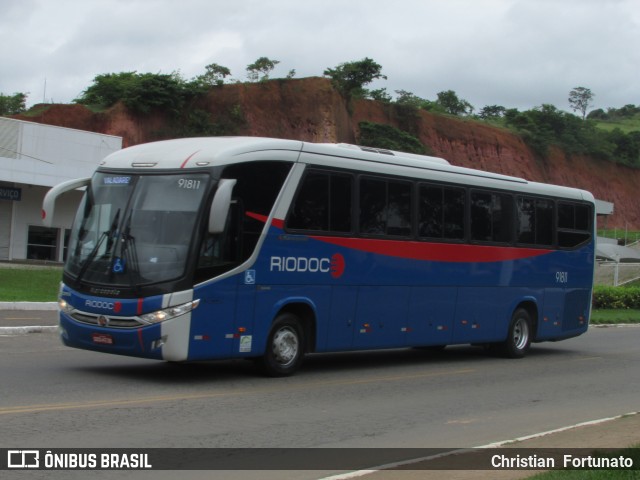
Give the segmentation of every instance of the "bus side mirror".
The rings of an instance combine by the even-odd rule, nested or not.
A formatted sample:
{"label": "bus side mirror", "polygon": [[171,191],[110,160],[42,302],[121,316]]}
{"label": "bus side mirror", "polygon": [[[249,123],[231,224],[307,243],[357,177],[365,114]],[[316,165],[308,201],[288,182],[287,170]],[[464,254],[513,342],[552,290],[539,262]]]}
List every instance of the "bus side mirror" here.
{"label": "bus side mirror", "polygon": [[218,234],[224,231],[231,203],[232,192],[237,180],[233,179],[221,179],[219,182],[218,187],[213,199],[211,206],[209,218],[209,226],[208,231],[212,234]]}
{"label": "bus side mirror", "polygon": [[42,222],[45,227],[51,227],[52,225],[55,209],[55,202],[58,196],[66,192],[79,188],[88,186],[92,178],[88,177],[89,178],[75,179],[63,182],[51,188],[47,193],[44,198],[42,206]]}

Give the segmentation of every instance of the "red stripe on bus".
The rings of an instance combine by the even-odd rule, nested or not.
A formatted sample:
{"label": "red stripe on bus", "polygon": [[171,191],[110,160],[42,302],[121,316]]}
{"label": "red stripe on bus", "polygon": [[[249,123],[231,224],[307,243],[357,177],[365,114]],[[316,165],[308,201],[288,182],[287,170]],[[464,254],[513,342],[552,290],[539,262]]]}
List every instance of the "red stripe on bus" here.
{"label": "red stripe on bus", "polygon": [[456,262],[496,262],[531,258],[551,253],[553,250],[543,249],[523,248],[458,244],[450,244],[425,242],[372,239],[310,236],[315,240],[347,248],[370,253],[402,258],[427,261]]}
{"label": "red stripe on bus", "polygon": [[181,169],[185,167],[189,160],[201,150],[198,150],[187,157],[180,166]]}
{"label": "red stripe on bus", "polygon": [[143,335],[142,330],[141,328],[137,330],[138,335],[138,339],[140,346],[140,347],[143,352],[145,351],[144,346]]}
{"label": "red stripe on bus", "polygon": [[[308,237],[326,243],[364,252],[400,258],[428,261],[455,262],[496,262],[532,258],[550,253],[554,250],[516,247],[441,243],[394,240],[336,237],[315,236]],[[246,215],[259,221],[266,223],[268,216],[246,211]],[[281,230],[284,226],[284,220],[273,218],[271,225]]]}

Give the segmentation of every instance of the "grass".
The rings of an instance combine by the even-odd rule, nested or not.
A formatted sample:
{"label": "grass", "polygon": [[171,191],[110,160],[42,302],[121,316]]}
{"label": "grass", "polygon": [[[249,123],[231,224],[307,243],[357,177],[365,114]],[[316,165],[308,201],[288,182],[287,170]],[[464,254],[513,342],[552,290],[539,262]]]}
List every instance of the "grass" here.
{"label": "grass", "polygon": [[628,133],[634,131],[640,131],[640,114],[637,114],[630,118],[619,118],[611,120],[596,120],[596,127],[605,130],[610,131],[616,128],[618,128],[625,133]]}
{"label": "grass", "polygon": [[640,443],[627,448],[601,454],[594,452],[593,457],[618,457],[622,456],[633,460],[633,465],[632,469],[607,470],[603,469],[597,470],[570,469],[564,470],[554,470],[527,477],[527,480],[621,480],[640,479],[640,470],[637,469],[640,462]]}
{"label": "grass", "polygon": [[615,229],[597,229],[597,236],[612,239],[620,239],[625,240],[629,243],[635,242],[640,239],[640,231],[632,230],[626,230],[623,228],[619,228]]}
{"label": "grass", "polygon": [[56,301],[62,276],[62,268],[40,267],[9,268],[0,266],[0,302],[30,301],[37,302],[43,302]]}
{"label": "grass", "polygon": [[590,324],[613,324],[624,323],[633,324],[640,323],[640,310],[634,309],[592,309]]}

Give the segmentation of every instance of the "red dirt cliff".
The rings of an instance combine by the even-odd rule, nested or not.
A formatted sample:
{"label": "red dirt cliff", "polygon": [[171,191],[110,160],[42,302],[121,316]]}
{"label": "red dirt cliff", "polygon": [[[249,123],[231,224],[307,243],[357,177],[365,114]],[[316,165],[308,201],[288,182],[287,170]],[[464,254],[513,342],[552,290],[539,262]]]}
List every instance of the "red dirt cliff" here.
{"label": "red dirt cliff", "polygon": [[[422,142],[430,147],[434,155],[445,158],[452,164],[520,177],[529,180],[581,188],[590,191],[598,198],[615,204],[615,213],[606,220],[607,226],[640,230],[640,204],[637,200],[637,187],[640,183],[640,171],[612,163],[575,155],[569,156],[555,148],[545,160],[538,159],[520,138],[507,131],[477,122],[432,114],[421,110],[417,122],[417,135]],[[358,133],[358,122],[366,121],[400,126],[393,108],[378,102],[363,100],[355,101],[349,110],[344,100],[332,87],[327,78],[306,78],[289,80],[274,80],[262,83],[225,85],[214,89],[196,107],[209,113],[211,121],[232,130],[231,134],[296,139],[315,142],[338,142],[355,143]],[[52,105],[37,116],[20,116],[15,118],[124,137],[122,145],[127,146],[172,137],[170,121],[165,114],[140,116],[131,114],[123,105],[117,105],[105,112],[93,113],[82,105]]]}

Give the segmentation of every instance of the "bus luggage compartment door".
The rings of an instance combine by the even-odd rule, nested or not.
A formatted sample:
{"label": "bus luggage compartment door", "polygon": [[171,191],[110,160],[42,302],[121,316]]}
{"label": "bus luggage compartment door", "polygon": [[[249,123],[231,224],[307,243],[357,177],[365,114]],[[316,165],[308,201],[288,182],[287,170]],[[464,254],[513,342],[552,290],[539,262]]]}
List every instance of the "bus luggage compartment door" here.
{"label": "bus luggage compartment door", "polygon": [[457,287],[413,287],[411,293],[406,340],[406,346],[437,346],[451,343],[453,332],[453,319],[455,308],[457,292]]}
{"label": "bus luggage compartment door", "polygon": [[354,347],[359,349],[366,348],[404,347],[405,341],[410,289],[403,286],[360,286],[358,294],[356,321],[354,337]]}

